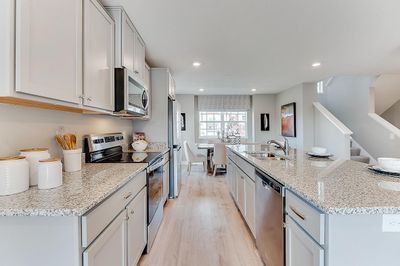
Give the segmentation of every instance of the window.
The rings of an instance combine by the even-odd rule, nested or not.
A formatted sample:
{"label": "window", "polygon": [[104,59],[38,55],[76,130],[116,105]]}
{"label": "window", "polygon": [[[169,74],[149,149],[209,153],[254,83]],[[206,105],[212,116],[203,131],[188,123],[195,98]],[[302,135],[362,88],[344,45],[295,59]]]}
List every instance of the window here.
{"label": "window", "polygon": [[233,134],[238,132],[242,138],[247,138],[247,112],[241,111],[230,111],[228,112],[199,112],[199,138],[216,138],[221,137],[222,130],[227,134]]}

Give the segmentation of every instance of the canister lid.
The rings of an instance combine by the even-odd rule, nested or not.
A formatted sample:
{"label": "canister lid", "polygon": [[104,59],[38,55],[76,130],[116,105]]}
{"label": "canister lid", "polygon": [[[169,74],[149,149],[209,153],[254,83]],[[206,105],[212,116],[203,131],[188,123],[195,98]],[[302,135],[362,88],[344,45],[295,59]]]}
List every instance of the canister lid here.
{"label": "canister lid", "polygon": [[61,159],[56,157],[51,157],[53,158],[43,159],[44,160],[39,160],[39,162],[45,163],[52,162],[61,161]]}
{"label": "canister lid", "polygon": [[31,148],[29,149],[23,149],[19,151],[21,152],[39,152],[48,151],[48,148]]}
{"label": "canister lid", "polygon": [[4,157],[0,157],[0,161],[5,161],[18,160],[25,159],[25,157],[23,156],[8,156]]}

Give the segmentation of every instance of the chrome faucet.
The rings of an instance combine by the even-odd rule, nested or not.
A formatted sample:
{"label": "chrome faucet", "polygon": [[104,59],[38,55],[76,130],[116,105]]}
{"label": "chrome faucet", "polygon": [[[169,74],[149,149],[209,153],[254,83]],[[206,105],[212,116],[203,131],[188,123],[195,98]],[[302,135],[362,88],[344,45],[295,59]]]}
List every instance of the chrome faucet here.
{"label": "chrome faucet", "polygon": [[290,148],[288,139],[284,137],[284,145],[283,145],[279,142],[275,140],[271,140],[267,141],[267,145],[269,145],[274,144],[278,146],[278,148],[282,150],[287,157],[289,154]]}

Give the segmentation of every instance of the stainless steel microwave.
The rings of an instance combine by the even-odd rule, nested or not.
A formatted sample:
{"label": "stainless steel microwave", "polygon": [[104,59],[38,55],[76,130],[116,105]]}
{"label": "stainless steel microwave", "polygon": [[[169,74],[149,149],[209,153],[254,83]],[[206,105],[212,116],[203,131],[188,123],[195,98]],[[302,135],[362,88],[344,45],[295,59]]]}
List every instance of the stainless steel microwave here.
{"label": "stainless steel microwave", "polygon": [[148,113],[149,97],[148,90],[141,84],[135,80],[133,74],[125,68],[115,68],[115,113],[122,115],[128,115],[140,117],[146,116]]}

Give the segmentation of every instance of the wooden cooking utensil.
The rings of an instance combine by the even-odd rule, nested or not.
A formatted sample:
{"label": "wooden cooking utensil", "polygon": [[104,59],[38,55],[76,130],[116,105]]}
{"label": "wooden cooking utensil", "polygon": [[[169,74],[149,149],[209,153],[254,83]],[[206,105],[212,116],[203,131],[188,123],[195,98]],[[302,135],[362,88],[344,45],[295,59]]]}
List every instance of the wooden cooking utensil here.
{"label": "wooden cooking utensil", "polygon": [[55,138],[57,142],[61,147],[63,150],[67,150],[68,148],[68,147],[62,135],[56,135]]}
{"label": "wooden cooking utensil", "polygon": [[71,141],[70,136],[69,134],[65,134],[63,137],[65,141],[67,148],[67,150],[71,150],[72,149],[71,146]]}

